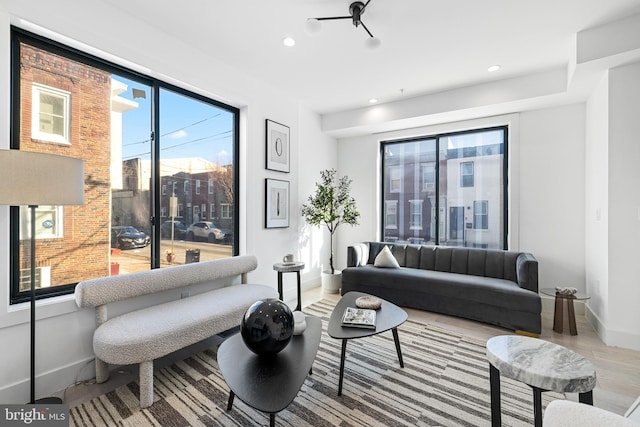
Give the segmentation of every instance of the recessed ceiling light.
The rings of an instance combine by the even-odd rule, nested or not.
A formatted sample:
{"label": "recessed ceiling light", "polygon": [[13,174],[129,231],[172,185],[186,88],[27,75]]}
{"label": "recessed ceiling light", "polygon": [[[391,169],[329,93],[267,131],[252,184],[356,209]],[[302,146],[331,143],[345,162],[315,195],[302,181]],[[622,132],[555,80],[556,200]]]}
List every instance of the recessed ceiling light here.
{"label": "recessed ceiling light", "polygon": [[378,102],[378,99],[376,98],[370,98],[369,101],[369,103],[374,104]]}
{"label": "recessed ceiling light", "polygon": [[290,47],[294,46],[296,44],[295,40],[291,37],[286,37],[284,38],[283,38],[282,42],[285,46]]}
{"label": "recessed ceiling light", "polygon": [[500,65],[493,65],[489,67],[488,68],[488,72],[493,72],[497,71],[501,68]]}

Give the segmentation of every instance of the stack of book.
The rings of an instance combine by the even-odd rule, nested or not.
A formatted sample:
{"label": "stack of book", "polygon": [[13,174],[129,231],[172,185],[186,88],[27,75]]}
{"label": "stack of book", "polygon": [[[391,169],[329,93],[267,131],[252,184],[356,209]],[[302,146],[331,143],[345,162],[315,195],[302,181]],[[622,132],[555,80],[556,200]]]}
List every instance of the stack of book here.
{"label": "stack of book", "polygon": [[376,311],[371,309],[366,309],[351,307],[347,307],[343,315],[342,322],[342,326],[346,327],[350,327],[374,329],[376,328]]}

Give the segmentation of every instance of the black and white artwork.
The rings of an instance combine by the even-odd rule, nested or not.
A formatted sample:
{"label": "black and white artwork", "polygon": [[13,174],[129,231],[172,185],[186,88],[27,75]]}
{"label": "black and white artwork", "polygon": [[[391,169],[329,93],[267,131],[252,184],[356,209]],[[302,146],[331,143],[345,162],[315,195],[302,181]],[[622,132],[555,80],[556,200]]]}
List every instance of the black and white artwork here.
{"label": "black and white artwork", "polygon": [[289,127],[268,119],[266,121],[266,169],[289,173],[290,171],[290,132]]}
{"label": "black and white artwork", "polygon": [[284,228],[289,226],[289,182],[280,180],[270,179],[266,179],[266,189],[265,228]]}

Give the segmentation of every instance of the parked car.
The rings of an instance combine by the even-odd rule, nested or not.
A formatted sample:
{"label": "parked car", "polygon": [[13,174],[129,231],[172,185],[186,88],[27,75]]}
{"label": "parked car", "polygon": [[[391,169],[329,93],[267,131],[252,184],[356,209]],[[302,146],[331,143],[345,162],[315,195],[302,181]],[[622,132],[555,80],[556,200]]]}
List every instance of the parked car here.
{"label": "parked car", "polygon": [[212,222],[204,221],[191,224],[186,231],[186,240],[205,240],[210,243],[218,242],[225,243],[230,243],[232,240],[233,234],[231,230],[219,227],[219,226]]}
{"label": "parked car", "polygon": [[161,229],[161,237],[169,239],[172,237],[172,222],[173,224],[174,234],[173,236],[175,240],[184,240],[186,235],[187,228],[185,224],[179,221],[173,221],[170,220],[162,222],[160,229]]}
{"label": "parked car", "polygon": [[111,226],[111,246],[115,248],[124,249],[128,249],[143,248],[149,245],[151,241],[150,237],[146,234],[138,230],[132,226]]}

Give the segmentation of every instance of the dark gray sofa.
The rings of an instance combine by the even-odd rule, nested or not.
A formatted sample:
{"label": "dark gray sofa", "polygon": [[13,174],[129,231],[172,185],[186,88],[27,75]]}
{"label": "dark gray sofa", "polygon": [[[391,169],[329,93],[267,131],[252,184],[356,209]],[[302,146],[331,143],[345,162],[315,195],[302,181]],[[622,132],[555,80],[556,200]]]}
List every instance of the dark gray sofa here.
{"label": "dark gray sofa", "polygon": [[[539,334],[541,330],[541,300],[538,294],[538,262],[532,254],[523,252],[453,247],[374,242],[365,242],[348,247],[347,268],[342,271],[342,294],[352,291],[359,291],[378,296],[397,305],[457,316],[500,326],[505,328]],[[383,247],[388,245],[401,268],[374,268],[374,260]]]}

